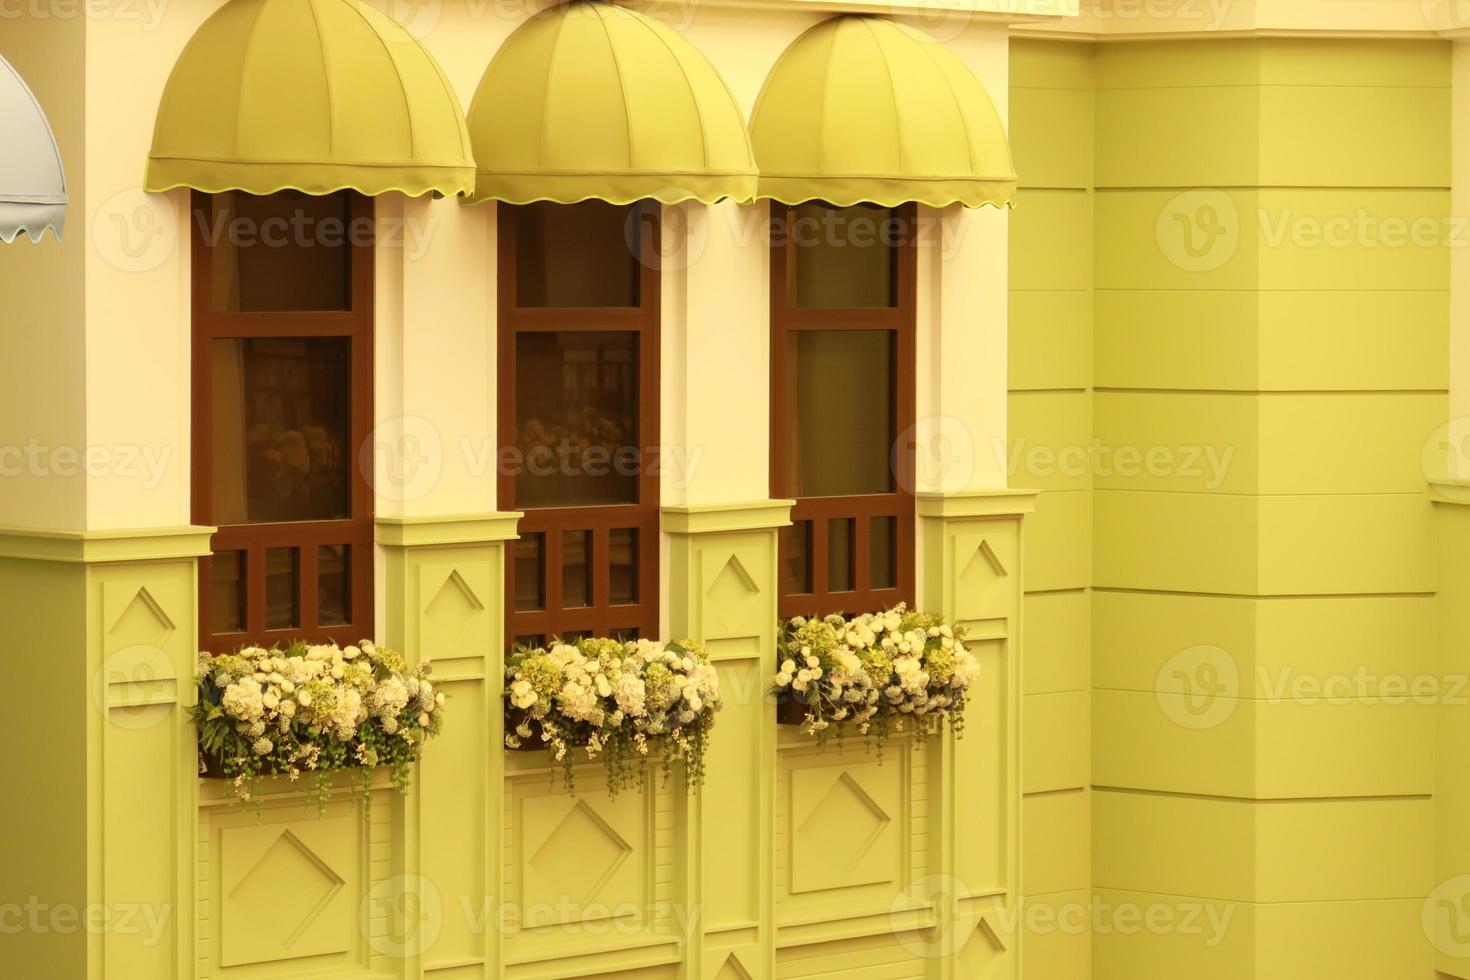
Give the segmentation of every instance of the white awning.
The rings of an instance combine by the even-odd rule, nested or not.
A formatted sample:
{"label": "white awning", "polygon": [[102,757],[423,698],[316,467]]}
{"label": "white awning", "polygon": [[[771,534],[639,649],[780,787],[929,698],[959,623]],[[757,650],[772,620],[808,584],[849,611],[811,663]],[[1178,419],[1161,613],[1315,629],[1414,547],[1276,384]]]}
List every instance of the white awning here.
{"label": "white awning", "polygon": [[34,242],[38,242],[47,228],[51,228],[59,239],[62,232],[68,199],[64,172],[59,151],[46,116],[30,90],[8,62],[0,56],[0,240],[8,244],[24,232]]}

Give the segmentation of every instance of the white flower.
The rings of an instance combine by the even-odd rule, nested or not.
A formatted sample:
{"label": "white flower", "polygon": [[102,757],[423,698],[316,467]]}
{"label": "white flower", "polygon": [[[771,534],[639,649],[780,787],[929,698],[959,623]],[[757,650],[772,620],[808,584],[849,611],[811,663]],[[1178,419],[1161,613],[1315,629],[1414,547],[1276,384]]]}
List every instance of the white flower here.
{"label": "white flower", "polygon": [[253,721],[263,714],[265,707],[260,683],[253,677],[245,677],[230,685],[223,693],[221,700],[221,706],[229,716],[242,721]]}
{"label": "white flower", "polygon": [[781,666],[781,673],[790,675],[794,674],[797,668],[793,659],[786,659]]}
{"label": "white flower", "polygon": [[264,756],[269,754],[274,748],[273,743],[267,738],[261,737],[254,742],[252,748],[255,754],[259,756]]}
{"label": "white flower", "polygon": [[520,709],[529,709],[537,703],[537,697],[533,685],[528,681],[523,679],[511,684],[511,699],[514,706]]}
{"label": "white flower", "polygon": [[646,685],[642,678],[631,669],[623,672],[612,692],[618,710],[628,717],[641,718],[646,715]]}
{"label": "white flower", "polygon": [[431,723],[431,718],[428,712],[421,712],[418,719],[419,727],[428,728]]}

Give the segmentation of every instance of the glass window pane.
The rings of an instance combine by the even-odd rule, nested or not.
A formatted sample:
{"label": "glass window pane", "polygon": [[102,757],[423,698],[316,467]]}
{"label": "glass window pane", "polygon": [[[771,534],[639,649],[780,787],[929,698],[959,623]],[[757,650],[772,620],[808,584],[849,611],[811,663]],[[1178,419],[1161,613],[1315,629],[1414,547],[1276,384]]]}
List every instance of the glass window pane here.
{"label": "glass window pane", "polygon": [[794,208],[788,228],[790,253],[795,259],[788,267],[788,292],[797,307],[815,309],[891,308],[896,305],[898,219],[892,210],[867,203],[841,209],[813,201]]}
{"label": "glass window pane", "polygon": [[792,493],[798,498],[886,493],[894,489],[890,459],[894,439],[893,416],[895,402],[893,336],[889,331],[818,330],[790,332],[787,336],[787,401],[790,411],[787,419],[786,460]]}
{"label": "glass window pane", "polygon": [[211,348],[212,440],[212,520],[221,525],[339,519],[349,516],[352,454],[350,444],[350,341],[346,338],[254,338],[214,340]]}
{"label": "glass window pane", "polygon": [[852,591],[855,587],[854,556],[855,519],[850,518],[835,518],[828,521],[827,562],[827,591],[832,592]]}
{"label": "glass window pane", "polygon": [[347,625],[351,620],[350,595],[350,558],[351,550],[349,545],[318,546],[318,625],[323,627]]}
{"label": "glass window pane", "polygon": [[809,594],[813,592],[812,555],[812,521],[800,520],[781,529],[780,552],[781,589],[784,595]]}
{"label": "glass window pane", "polygon": [[295,548],[271,548],[266,550],[266,629],[290,629],[300,627],[299,602],[299,550]]}
{"label": "glass window pane", "polygon": [[561,537],[562,595],[562,609],[587,608],[592,605],[591,556],[591,531],[565,531]]}
{"label": "glass window pane", "polygon": [[342,193],[321,197],[289,192],[266,196],[229,192],[212,196],[209,209],[195,218],[206,225],[201,228],[212,266],[210,306],[217,312],[339,311],[351,309],[351,242],[359,237],[371,243],[371,222],[352,223],[350,194]]}
{"label": "glass window pane", "polygon": [[542,635],[522,635],[515,638],[514,645],[535,648],[540,648],[545,646],[545,637]]}
{"label": "glass window pane", "polygon": [[897,519],[891,516],[873,517],[870,524],[870,549],[869,560],[870,589],[882,589],[895,588],[897,579],[896,562],[897,549],[896,544]]}
{"label": "glass window pane", "polygon": [[241,551],[214,552],[210,563],[212,604],[211,609],[211,628],[214,633],[242,632],[245,628],[244,612],[245,604],[245,553]]}
{"label": "glass window pane", "polygon": [[609,533],[609,601],[611,605],[631,605],[639,602],[638,575],[638,529],[612,529]]}
{"label": "glass window pane", "polygon": [[632,332],[521,333],[516,338],[516,413],[519,466],[516,476],[516,506],[525,508],[604,505],[637,502],[640,461],[638,449],[638,336]]}
{"label": "glass window pane", "polygon": [[611,630],[611,637],[620,642],[630,642],[639,639],[639,630],[635,627],[615,629]]}
{"label": "glass window pane", "polygon": [[539,203],[517,209],[516,303],[520,308],[630,308],[639,306],[639,264],[635,249],[636,207],[591,201],[570,205]]}
{"label": "glass window pane", "polygon": [[516,591],[515,608],[519,611],[534,611],[545,609],[545,533],[524,533],[514,544],[514,563]]}

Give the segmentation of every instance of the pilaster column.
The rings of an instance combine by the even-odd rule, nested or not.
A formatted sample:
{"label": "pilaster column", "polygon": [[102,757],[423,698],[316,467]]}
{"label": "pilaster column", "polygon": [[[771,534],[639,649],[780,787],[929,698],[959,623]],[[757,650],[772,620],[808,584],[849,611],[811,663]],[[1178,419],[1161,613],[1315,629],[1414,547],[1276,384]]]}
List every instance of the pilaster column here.
{"label": "pilaster column", "polygon": [[0,609],[14,656],[8,657],[4,728],[14,752],[8,764],[17,814],[0,849],[7,884],[5,901],[24,903],[29,922],[7,940],[7,967],[21,974],[167,978],[192,976],[195,955],[194,818],[197,758],[193,730],[184,715],[194,698],[197,604],[196,557],[207,551],[210,528],[182,527],[130,532],[59,532],[0,529]]}
{"label": "pilaster column", "polygon": [[1021,770],[1020,731],[1021,681],[1022,518],[1035,510],[1036,491],[1001,489],[920,495],[917,503],[922,549],[921,608],[940,614],[966,633],[966,643],[983,665],[981,680],[970,696],[963,738],[948,729],[929,754],[931,876],[916,884],[913,899],[933,903],[937,926],[931,941],[931,979],[962,980],[972,977],[1015,977],[1019,935],[1014,926],[1019,907]]}
{"label": "pilaster column", "polygon": [[406,977],[501,977],[505,965],[495,909],[506,900],[502,881],[505,777],[503,714],[500,701],[504,663],[505,542],[515,539],[518,513],[487,513],[470,515],[380,518],[377,537],[385,556],[385,643],[415,659],[432,659],[434,685],[447,696],[449,706],[444,732],[425,752],[411,793],[403,802],[403,887],[383,897],[416,914],[386,927],[406,930],[386,943],[406,960]]}
{"label": "pilaster column", "polygon": [[775,931],[772,863],[777,732],[767,692],[774,657],[777,614],[777,529],[789,524],[790,500],[745,503],[664,507],[663,528],[669,538],[669,613],[671,637],[702,643],[718,667],[725,704],[712,738],[705,788],[686,801],[685,819],[679,822],[687,864],[684,877],[688,951],[683,976],[690,980],[775,977]]}

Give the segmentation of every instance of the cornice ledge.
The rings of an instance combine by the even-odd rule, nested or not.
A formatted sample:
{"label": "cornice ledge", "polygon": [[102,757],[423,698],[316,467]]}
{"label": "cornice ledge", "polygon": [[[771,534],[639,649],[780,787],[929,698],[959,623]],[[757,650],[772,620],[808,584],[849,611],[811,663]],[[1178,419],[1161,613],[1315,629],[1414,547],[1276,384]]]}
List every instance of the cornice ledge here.
{"label": "cornice ledge", "polygon": [[997,488],[948,492],[922,492],[916,495],[916,509],[919,516],[925,518],[958,519],[982,517],[1017,516],[1034,513],[1040,491],[1032,489]]}
{"label": "cornice ledge", "polygon": [[1101,42],[1121,42],[1242,38],[1286,38],[1395,39],[1470,38],[1470,18],[1458,14],[1453,0],[1426,0],[1422,3],[1404,3],[1397,0],[1355,0],[1351,4],[1338,0],[1083,0],[1079,16],[1062,21],[1012,26],[1013,37]]}
{"label": "cornice ledge", "polygon": [[513,540],[518,537],[517,524],[523,515],[519,512],[484,512],[471,514],[416,516],[383,516],[376,519],[376,540],[382,546],[403,548],[485,544]]}
{"label": "cornice ledge", "polygon": [[28,528],[9,526],[0,527],[0,558],[7,558],[84,564],[182,560],[210,554],[210,539],[217,529],[205,526],[184,525],[175,527],[82,531]]}
{"label": "cornice ledge", "polygon": [[666,533],[683,535],[771,529],[791,525],[790,512],[795,500],[774,499],[768,500],[702,505],[666,505],[661,508],[661,525]]}

